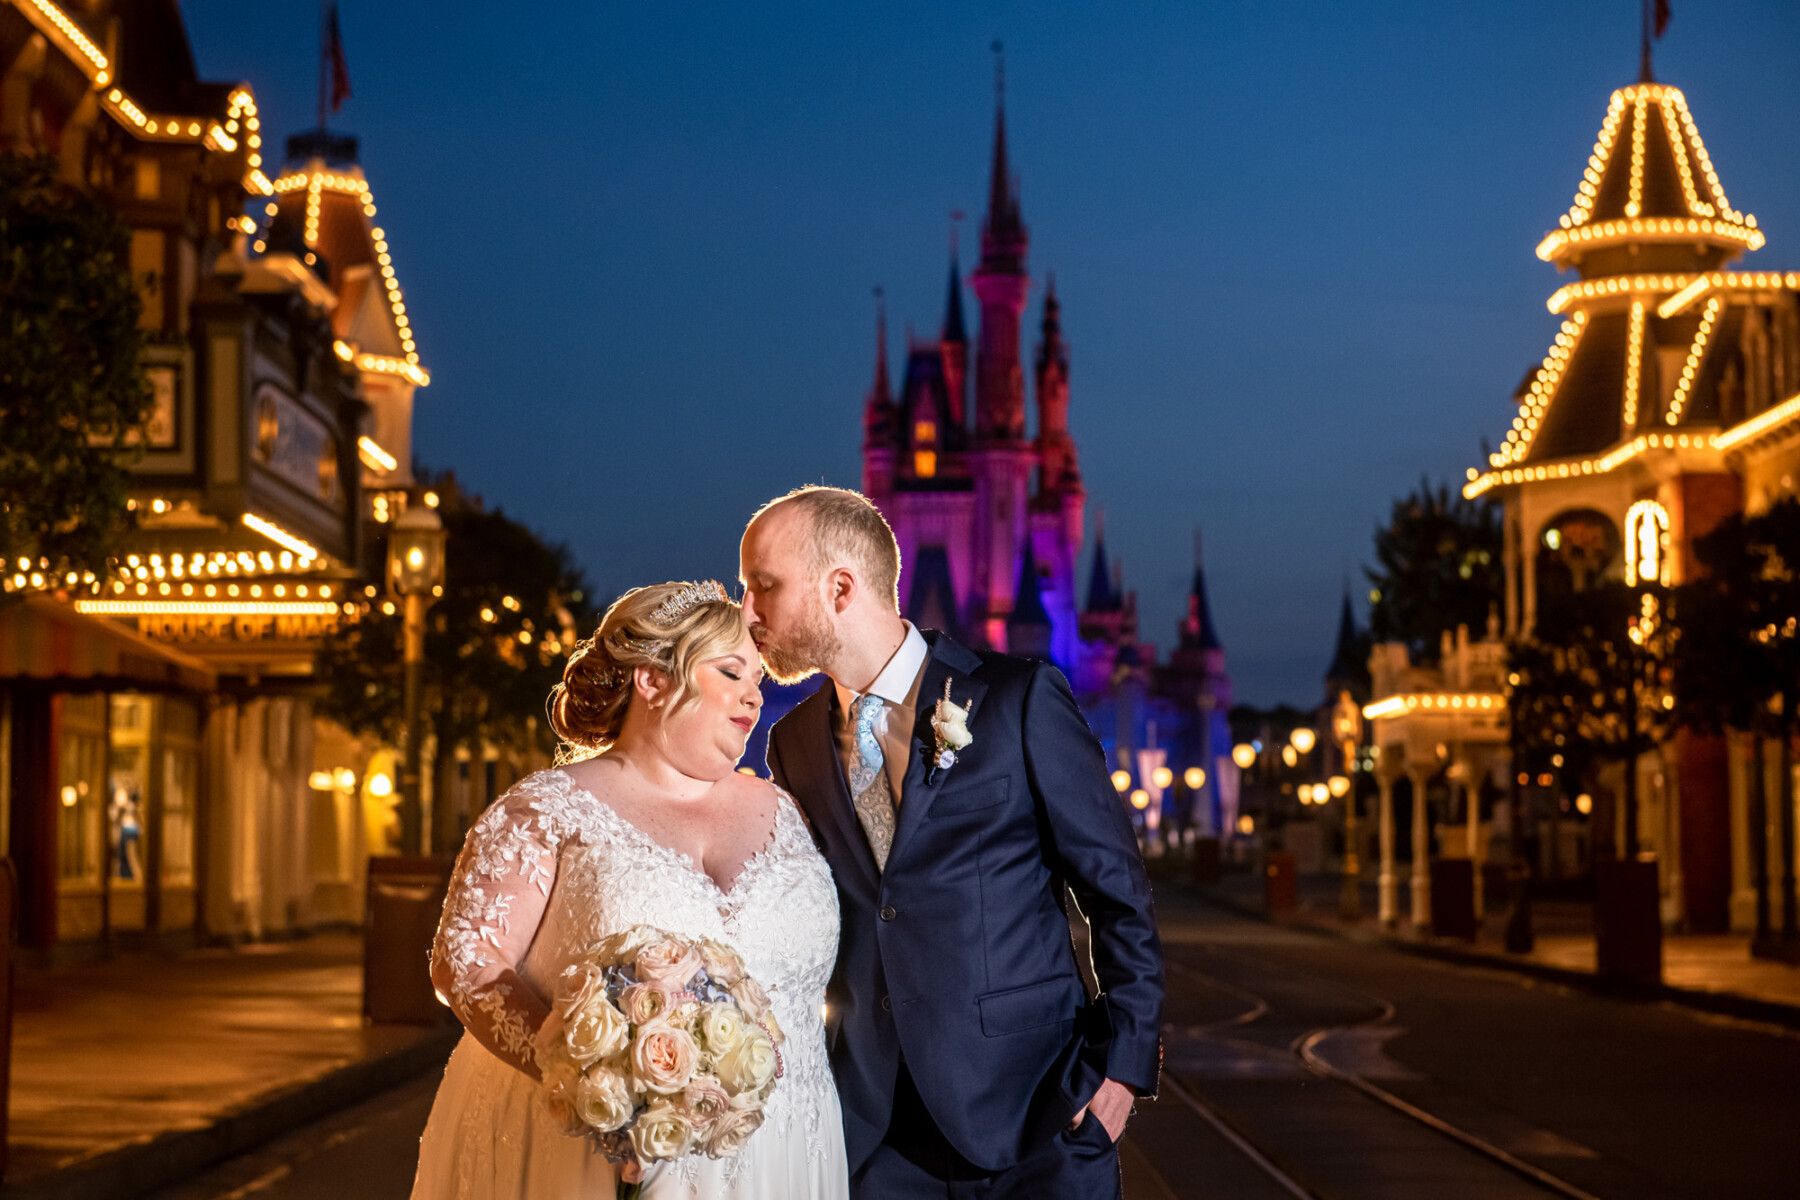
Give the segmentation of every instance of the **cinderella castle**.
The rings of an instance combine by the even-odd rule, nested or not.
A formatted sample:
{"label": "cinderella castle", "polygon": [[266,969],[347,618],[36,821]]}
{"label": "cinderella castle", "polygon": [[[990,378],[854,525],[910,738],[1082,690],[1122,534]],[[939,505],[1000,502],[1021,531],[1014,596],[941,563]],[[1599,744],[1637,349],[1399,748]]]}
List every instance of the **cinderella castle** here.
{"label": "cinderella castle", "polygon": [[[896,394],[890,372],[884,310],[878,314],[874,379],[863,406],[862,490],[881,509],[896,533],[902,555],[902,611],[919,627],[943,629],[968,645],[1050,660],[1063,669],[1114,764],[1149,791],[1155,807],[1188,812],[1201,797],[1165,781],[1195,766],[1222,782],[1230,746],[1225,721],[1232,689],[1206,594],[1197,541],[1193,586],[1170,660],[1158,665],[1155,647],[1139,641],[1135,594],[1126,591],[1099,532],[1082,573],[1086,494],[1069,425],[1070,363],[1053,276],[1046,283],[1030,367],[1036,406],[1035,433],[1028,432],[1026,372],[1022,333],[1032,281],[1026,268],[1029,237],[1009,159],[1003,86],[998,91],[987,209],[981,228],[980,261],[968,279],[980,313],[972,364],[965,312],[963,276],[953,247],[943,321],[937,338],[909,338]],[[1217,787],[1206,789],[1213,821],[1223,818]]]}

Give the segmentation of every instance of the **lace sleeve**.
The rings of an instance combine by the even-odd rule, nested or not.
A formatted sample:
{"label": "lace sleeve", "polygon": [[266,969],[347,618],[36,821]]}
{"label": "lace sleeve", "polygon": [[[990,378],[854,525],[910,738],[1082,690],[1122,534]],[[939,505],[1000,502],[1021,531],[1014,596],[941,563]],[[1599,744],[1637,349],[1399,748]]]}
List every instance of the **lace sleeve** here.
{"label": "lace sleeve", "polygon": [[528,780],[490,807],[472,828],[454,870],[435,941],[431,975],[439,993],[468,1030],[493,1053],[535,1078],[537,1074],[531,1040],[550,1008],[516,972],[534,939],[556,876],[558,847],[562,839],[549,814],[535,807]]}

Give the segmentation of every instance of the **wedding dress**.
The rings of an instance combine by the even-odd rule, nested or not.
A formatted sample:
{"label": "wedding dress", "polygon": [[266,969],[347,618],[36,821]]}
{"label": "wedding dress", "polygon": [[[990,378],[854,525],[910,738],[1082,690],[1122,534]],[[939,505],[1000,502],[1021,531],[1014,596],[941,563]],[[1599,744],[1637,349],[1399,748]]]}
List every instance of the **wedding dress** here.
{"label": "wedding dress", "polygon": [[[834,883],[791,797],[780,793],[773,833],[725,893],[687,856],[655,842],[560,770],[550,769],[521,780],[477,822],[458,861],[438,934],[437,957],[450,968],[450,1005],[468,1027],[523,1061],[559,972],[597,938],[642,923],[687,936],[715,938],[735,948],[768,992],[787,1039],[782,1048],[783,1071],[759,1128],[739,1157],[715,1160],[696,1155],[650,1167],[643,1192],[645,1199],[845,1200],[848,1189],[840,1110],[827,1059],[821,1006],[836,954],[839,917]],[[564,1135],[538,1102],[536,1082],[466,1032],[447,1065],[423,1138],[412,1200],[613,1200],[617,1170],[581,1138]]]}

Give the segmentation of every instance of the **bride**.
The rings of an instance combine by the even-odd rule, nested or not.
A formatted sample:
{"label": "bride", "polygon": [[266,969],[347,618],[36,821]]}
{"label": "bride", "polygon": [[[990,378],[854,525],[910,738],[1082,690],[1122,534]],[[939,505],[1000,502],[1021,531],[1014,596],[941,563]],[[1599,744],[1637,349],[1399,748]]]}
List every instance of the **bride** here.
{"label": "bride", "polygon": [[552,728],[586,757],[525,778],[492,805],[472,829],[456,866],[430,964],[435,987],[467,1028],[447,1067],[422,1139],[413,1200],[612,1200],[619,1171],[583,1138],[568,1136],[540,1100],[534,1042],[559,973],[586,947],[608,934],[646,923],[689,937],[713,937],[737,950],[766,989],[786,1038],[782,1078],[739,1158],[710,1159],[694,1154],[644,1171],[644,1197],[843,1200],[848,1190],[840,1112],[827,1061],[821,1003],[837,951],[838,913],[835,887],[792,799],[772,785],[734,770],[759,714],[761,667],[740,611],[718,583],[652,585],[628,593],[609,609],[596,633],[573,654],[549,704]]}

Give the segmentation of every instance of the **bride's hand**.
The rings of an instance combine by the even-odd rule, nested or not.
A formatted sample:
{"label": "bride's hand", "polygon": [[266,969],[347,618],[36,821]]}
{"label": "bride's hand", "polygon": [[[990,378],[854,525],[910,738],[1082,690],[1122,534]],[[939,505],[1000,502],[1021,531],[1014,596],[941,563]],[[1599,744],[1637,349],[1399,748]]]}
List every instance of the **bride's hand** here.
{"label": "bride's hand", "polygon": [[630,1184],[637,1184],[642,1183],[644,1175],[641,1163],[634,1159],[622,1165],[619,1172],[621,1181]]}

